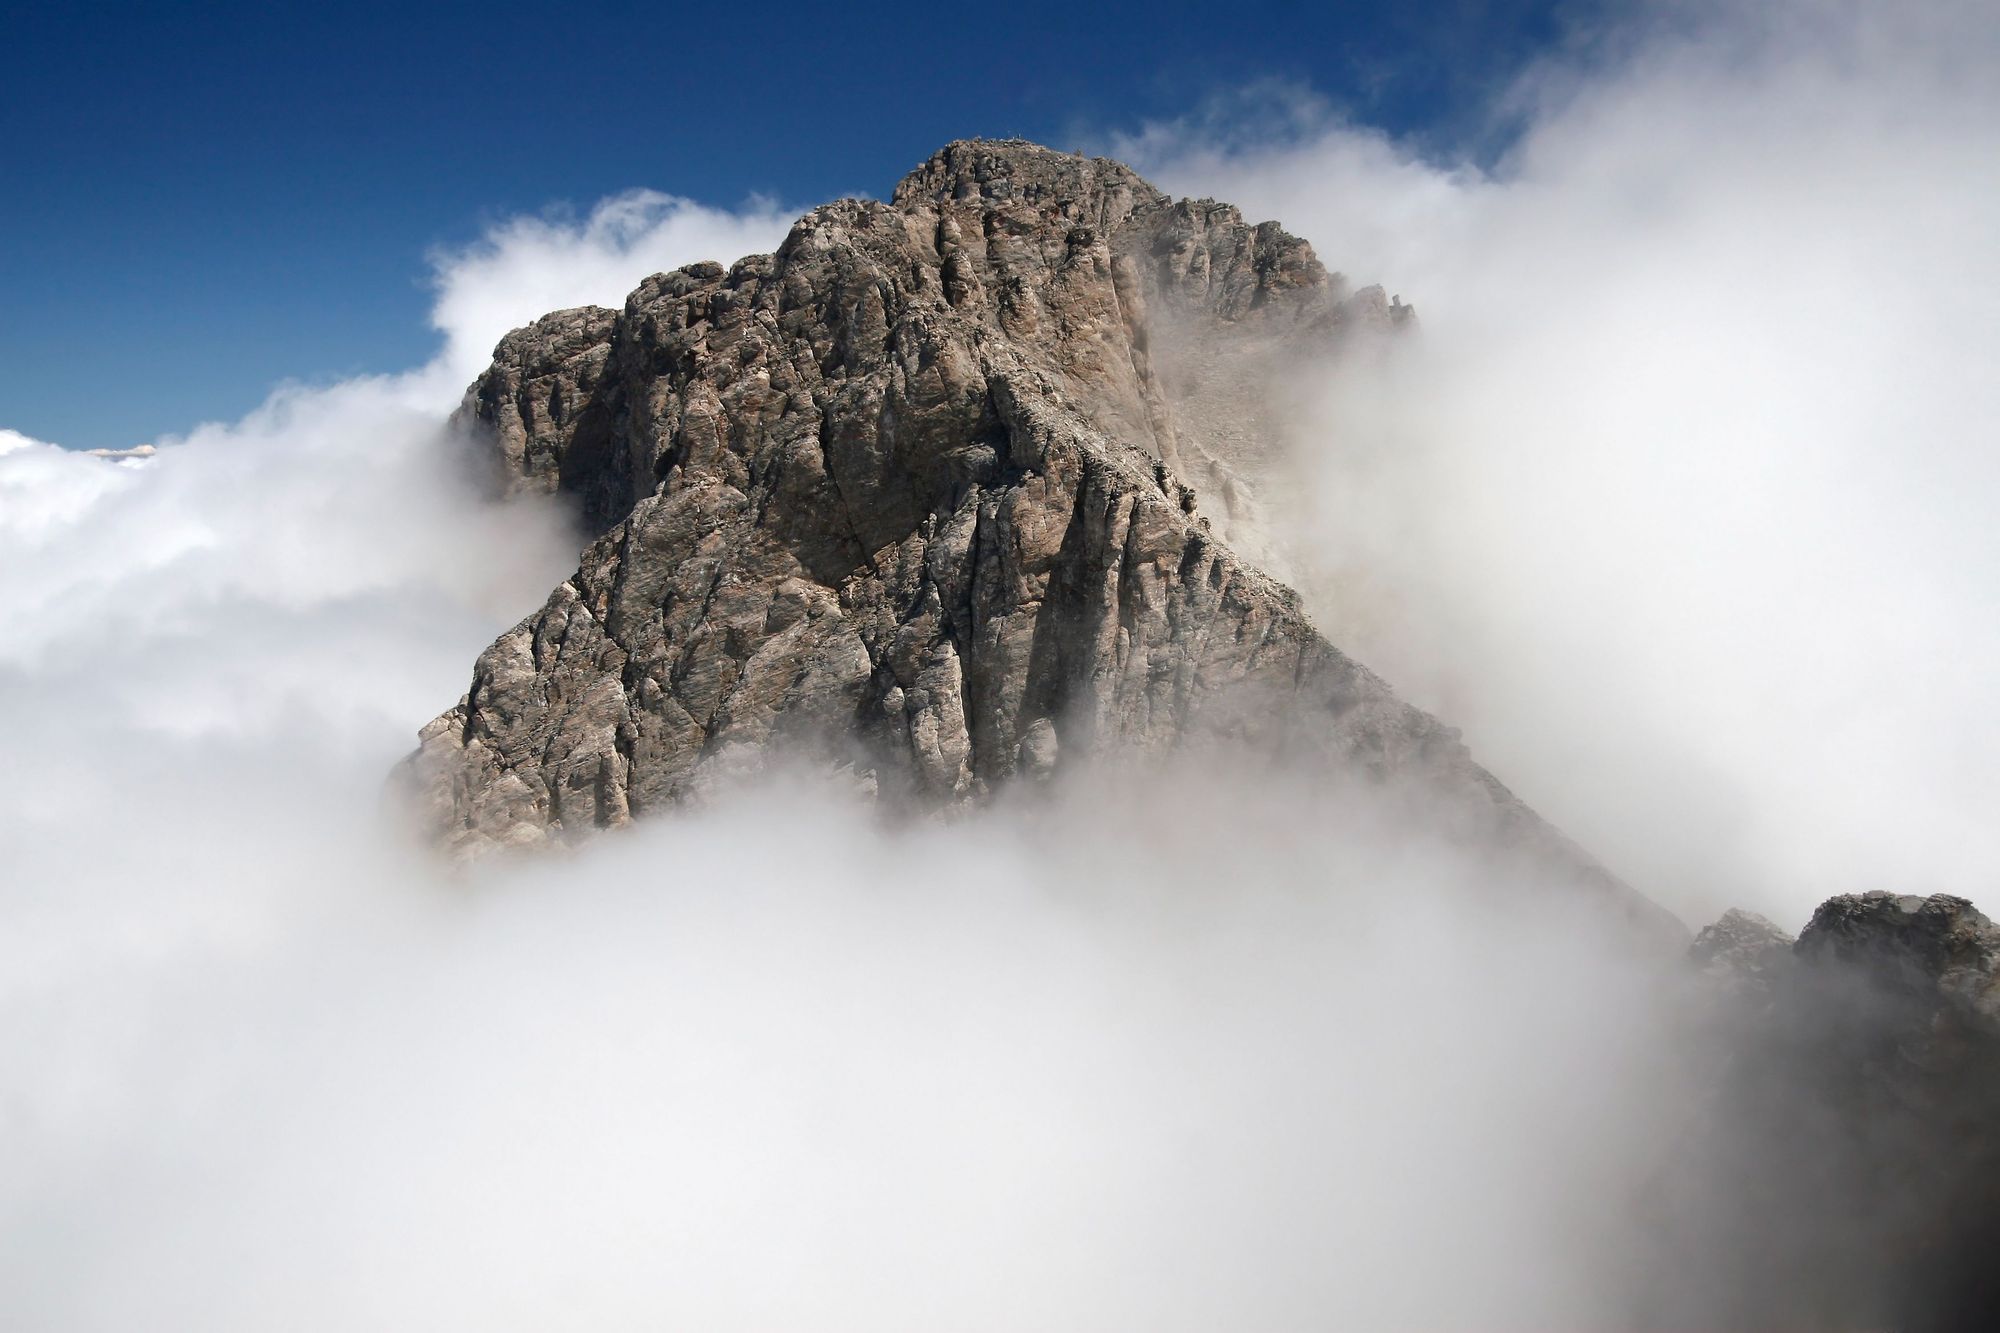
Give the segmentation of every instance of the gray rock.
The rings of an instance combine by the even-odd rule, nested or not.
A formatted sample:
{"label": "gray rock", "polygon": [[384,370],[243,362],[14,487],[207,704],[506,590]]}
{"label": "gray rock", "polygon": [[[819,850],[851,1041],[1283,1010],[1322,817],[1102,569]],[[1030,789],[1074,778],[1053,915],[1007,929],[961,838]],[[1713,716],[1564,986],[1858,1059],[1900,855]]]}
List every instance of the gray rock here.
{"label": "gray rock", "polygon": [[1303,241],[1212,201],[1172,201],[1120,164],[1009,141],[952,143],[903,180],[889,203],[843,199],[802,217],[776,253],[652,276],[620,310],[562,310],[507,336],[462,411],[486,439],[504,487],[574,496],[591,537],[575,575],[479,657],[465,700],[427,727],[409,768],[427,821],[460,850],[564,840],[665,808],[699,790],[720,756],[781,752],[851,772],[888,802],[935,809],[981,798],[1011,781],[1107,752],[1208,746],[1419,786],[1455,834],[1522,851],[1684,939],[1474,763],[1454,731],[1404,702],[1308,624],[1293,593],[1244,561],[1225,538],[1252,525],[1255,481],[1277,444],[1259,403],[1285,360],[1409,323],[1409,308],[1328,274]]}
{"label": "gray rock", "polygon": [[1753,912],[1731,909],[1697,935],[1687,955],[1721,991],[1734,995],[1751,995],[1767,998],[1793,962],[1794,938],[1766,918]]}
{"label": "gray rock", "polygon": [[1991,1259],[2000,1238],[2000,1007],[1995,1007],[2000,931],[1963,898],[1872,893],[1831,898],[1817,910],[1794,946],[1762,918],[1733,912],[1698,936],[1690,957],[1720,989],[1728,1022],[1705,1033],[1718,1047],[1711,1094],[1662,1180],[1659,1235],[1668,1255],[1651,1266],[1663,1280],[1639,1323],[1647,1327],[1972,1329],[1990,1326],[2000,1287]]}
{"label": "gray rock", "polygon": [[1923,897],[1877,892],[1831,898],[1817,910],[1798,941],[1797,952],[1803,961],[1832,975],[1864,974],[1886,1009],[1894,1011],[1909,1033],[1929,1046],[1948,1032],[2000,1042],[2000,930],[1966,899],[1948,895]]}

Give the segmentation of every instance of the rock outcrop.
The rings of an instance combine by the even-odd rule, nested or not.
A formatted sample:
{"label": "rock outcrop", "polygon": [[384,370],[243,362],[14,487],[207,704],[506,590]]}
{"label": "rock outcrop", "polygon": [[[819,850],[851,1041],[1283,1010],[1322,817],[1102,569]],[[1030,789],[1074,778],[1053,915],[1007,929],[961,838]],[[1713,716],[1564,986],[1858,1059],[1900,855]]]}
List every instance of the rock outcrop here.
{"label": "rock outcrop", "polygon": [[1875,893],[1831,898],[1819,908],[1795,943],[1761,918],[1734,912],[1700,934],[1690,955],[1721,993],[1720,1024],[1703,1038],[1723,1063],[1707,1075],[1715,1090],[1661,1188],[1662,1234],[1670,1238],[1671,1261],[1654,1264],[1663,1294],[1646,1327],[1952,1330],[1990,1327],[2000,1290],[1992,1259],[2000,1240],[2000,930],[1963,898]]}
{"label": "rock outcrop", "polygon": [[849,771],[886,801],[947,808],[1093,754],[1216,745],[1274,760],[1319,764],[1421,788],[1444,826],[1527,853],[1641,912],[1651,912],[1474,763],[1452,729],[1405,703],[1308,624],[1293,593],[1246,562],[1229,541],[1253,536],[1255,489],[1277,437],[1259,414],[1286,359],[1407,322],[1410,311],[1373,288],[1351,293],[1299,239],[1212,201],[1171,200],[1121,165],[1015,142],[950,144],[904,180],[889,201],[841,200],[802,217],[777,252],[650,277],[621,309],[562,310],[506,337],[464,406],[508,487],[574,496],[591,539],[576,573],[478,659],[466,698],[424,730],[411,770],[439,836],[460,849],[565,839],[674,804],[742,756],[780,750]]}
{"label": "rock outcrop", "polygon": [[1722,994],[1732,997],[1767,998],[1778,977],[1791,967],[1795,939],[1766,918],[1755,913],[1732,909],[1697,935],[1687,955]]}

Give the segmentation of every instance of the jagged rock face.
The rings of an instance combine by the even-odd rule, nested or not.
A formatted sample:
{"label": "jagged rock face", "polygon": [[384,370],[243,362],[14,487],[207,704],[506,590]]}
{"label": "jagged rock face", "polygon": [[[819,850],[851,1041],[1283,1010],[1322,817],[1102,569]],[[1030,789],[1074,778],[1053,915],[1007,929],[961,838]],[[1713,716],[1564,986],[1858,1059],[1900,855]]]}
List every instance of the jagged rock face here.
{"label": "jagged rock face", "polygon": [[[811,401],[781,404],[792,411],[826,405],[827,390],[897,395],[886,406],[969,404],[989,434],[996,423],[979,380],[991,370],[1031,372],[1016,387],[1054,398],[1098,434],[1162,462],[1206,498],[1218,527],[1244,488],[1229,484],[1274,448],[1267,385],[1296,359],[1352,331],[1392,329],[1412,317],[1374,286],[1355,293],[1274,222],[1249,227],[1230,204],[1169,199],[1120,164],[1013,143],[954,143],[901,182],[891,204],[843,200],[804,217],[776,256],[751,256],[727,271],[706,263],[653,279],[619,313],[592,307],[554,313],[502,341],[493,365],[468,394],[471,415],[492,432],[511,483],[580,493],[593,535],[610,526],[683,460],[672,458],[686,412],[730,413],[732,386],[751,379]],[[745,359],[684,366],[671,403],[629,402],[621,392],[635,373],[653,379],[667,366],[610,362],[614,344],[671,332],[695,355],[728,347]],[[924,358],[948,344],[960,355],[934,371],[890,363]],[[979,355],[1004,348],[1007,364],[989,369]],[[845,416],[861,403],[831,403]]]}
{"label": "jagged rock face", "polygon": [[886,799],[946,807],[1092,754],[1210,743],[1410,782],[1435,795],[1441,823],[1529,850],[1613,896],[1628,895],[1474,764],[1452,730],[1408,705],[1309,626],[1291,592],[1239,559],[1218,531],[1248,512],[1250,482],[1270,438],[1240,404],[1272,347],[1311,349],[1408,317],[1376,289],[1349,295],[1301,241],[1222,204],[1170,200],[1119,164],[1009,142],[952,144],[902,182],[890,203],[842,200],[803,217],[776,254],[653,276],[619,310],[563,310],[507,337],[466,401],[510,486],[577,496],[592,538],[575,575],[479,658],[466,700],[425,729],[413,769],[443,838],[463,848],[571,837],[682,800],[737,756],[777,748],[849,769]]}
{"label": "jagged rock face", "polygon": [[1700,935],[1690,955],[1728,997],[1714,1095],[1663,1188],[1673,1294],[1651,1313],[1658,1324],[1682,1327],[1943,1330],[1991,1328],[2000,1286],[1991,1258],[2000,1239],[2000,930],[1962,898],[1875,893],[1832,898],[1818,909],[1796,943],[1761,918],[1734,912]]}
{"label": "jagged rock face", "polygon": [[1762,915],[1733,908],[1697,935],[1687,956],[1723,993],[1733,996],[1765,997],[1792,962],[1795,939]]}

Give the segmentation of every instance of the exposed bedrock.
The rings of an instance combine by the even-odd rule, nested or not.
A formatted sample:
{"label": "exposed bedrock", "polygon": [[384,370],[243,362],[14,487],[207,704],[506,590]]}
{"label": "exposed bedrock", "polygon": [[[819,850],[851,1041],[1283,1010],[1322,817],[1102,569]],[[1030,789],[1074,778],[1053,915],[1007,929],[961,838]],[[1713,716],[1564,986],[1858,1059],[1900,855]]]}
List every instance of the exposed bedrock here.
{"label": "exposed bedrock", "polygon": [[479,657],[465,700],[428,726],[409,768],[426,819],[459,850],[570,839],[676,803],[750,756],[779,752],[845,771],[886,801],[946,809],[1095,754],[1212,744],[1267,761],[1320,764],[1423,790],[1442,829],[1529,857],[1642,915],[1660,918],[1475,764],[1453,729],[1402,701],[1307,622],[1292,591],[1255,569],[1239,549],[1256,541],[1256,489],[1281,441],[1269,418],[1274,384],[1302,358],[1336,354],[1343,340],[1408,324],[1410,309],[1328,273],[1305,242],[1222,203],[1170,199],[1121,165],[1011,141],[952,143],[903,180],[889,202],[839,200],[801,218],[777,252],[649,277],[620,309],[561,310],[507,336],[462,408],[508,488],[573,496],[591,537],[576,573]]}

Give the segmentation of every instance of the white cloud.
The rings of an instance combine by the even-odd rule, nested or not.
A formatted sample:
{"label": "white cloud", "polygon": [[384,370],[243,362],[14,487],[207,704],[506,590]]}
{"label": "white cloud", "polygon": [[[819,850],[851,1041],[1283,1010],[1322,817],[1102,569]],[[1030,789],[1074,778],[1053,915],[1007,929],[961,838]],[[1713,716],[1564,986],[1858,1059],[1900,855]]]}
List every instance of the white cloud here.
{"label": "white cloud", "polygon": [[[242,825],[267,821],[307,847],[354,837],[340,822],[372,807],[382,773],[412,745],[413,729],[463,691],[472,657],[501,629],[529,611],[574,564],[576,541],[554,507],[476,500],[445,422],[470,377],[453,360],[553,305],[614,300],[649,273],[783,236],[763,204],[735,216],[650,194],[612,199],[577,222],[529,218],[500,225],[468,251],[434,257],[444,349],[431,363],[403,374],[280,388],[249,417],[160,441],[157,454],[134,469],[6,432],[0,439],[0,709],[10,756],[0,783],[0,846],[56,848],[45,886],[17,877],[7,907],[36,921],[18,942],[29,975],[69,953],[116,951],[129,934],[143,950],[155,930],[175,937],[205,916],[201,860],[223,836],[244,837],[275,855],[284,845]],[[141,875],[156,861],[169,867],[154,893],[129,901],[108,926],[93,900],[55,893],[69,855]],[[301,816],[314,802],[338,804],[339,815]],[[272,883],[269,909],[283,912],[288,900]],[[132,835],[97,839],[100,824]]]}
{"label": "white cloud", "polygon": [[0,455],[44,443],[11,429],[0,429]]}
{"label": "white cloud", "polygon": [[[1532,1326],[1601,1326],[1619,1293],[1608,1259],[1626,1239],[1616,1205],[1658,1128],[1640,972],[1579,953],[1573,921],[1501,908],[1483,871],[1306,792],[1143,784],[1046,809],[898,833],[810,788],[767,787],[697,818],[657,823],[568,859],[452,884],[380,845],[320,771],[260,792],[243,779],[296,748],[251,744],[247,776],[204,758],[200,790],[165,792],[98,849],[41,848],[19,870],[58,874],[106,934],[168,892],[181,934],[146,951],[96,941],[54,978],[9,958],[0,1057],[11,1130],[0,1143],[0,1313],[23,1327],[126,1327],[169,1310],[204,1328],[936,1328],[1483,1326],[1497,1313]],[[1449,1254],[1452,1283],[1423,1280]]]}
{"label": "white cloud", "polygon": [[634,190],[600,201],[580,223],[557,217],[516,217],[498,225],[469,250],[443,256],[438,266],[438,298],[432,321],[447,337],[443,357],[451,382],[461,386],[486,367],[493,346],[504,333],[553,310],[587,303],[618,308],[639,277],[704,258],[727,264],[742,255],[774,251],[796,213],[765,199],[754,199],[739,212],[715,209],[684,198],[649,190]]}
{"label": "white cloud", "polygon": [[2000,25],[1989,6],[1793,4],[1662,9],[1599,44],[1605,63],[1538,70],[1510,106],[1527,118],[1522,139],[1493,170],[1419,160],[1372,132],[1331,121],[1249,145],[1200,122],[1155,127],[1131,144],[1166,187],[1230,199],[1310,237],[1328,263],[1415,302],[1423,333],[1382,367],[1333,372],[1315,390],[1304,452],[1313,484],[1297,543],[1318,615],[1337,640],[1466,729],[1474,748],[1539,807],[1659,898],[1700,917],[1733,900],[1794,920],[1828,892],[1873,887],[1980,894],[2000,861],[2000,708],[2000,530],[1989,514],[1999,483],[2000,259]]}
{"label": "white cloud", "polygon": [[[786,227],[766,202],[736,214],[641,190],[606,200],[579,220],[519,217],[498,225],[467,250],[435,255],[437,301],[432,320],[445,339],[438,358],[410,372],[317,386],[283,385],[249,417],[163,440],[145,467],[127,470],[8,431],[0,435],[0,612],[12,629],[0,648],[0,662],[42,668],[55,653],[81,660],[132,636],[178,634],[199,641],[212,659],[198,669],[224,712],[272,687],[268,660],[223,652],[237,628],[254,629],[261,615],[307,616],[424,597],[436,612],[495,628],[530,609],[574,559],[574,543],[552,514],[521,505],[500,510],[472,500],[444,420],[501,335],[552,308],[594,302],[616,304],[644,275],[680,264],[772,246]],[[482,632],[456,641],[449,676],[433,676],[422,697],[383,693],[376,675],[330,656],[316,686],[328,699],[396,709],[399,725],[456,685]],[[148,716],[200,717],[170,688],[156,659],[123,673],[162,701]]]}

